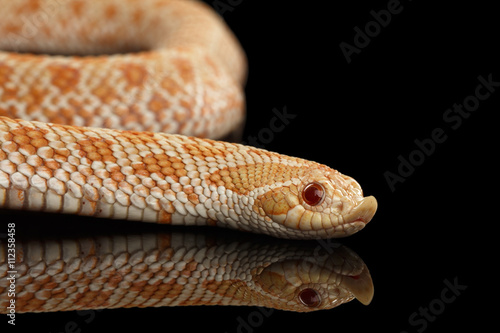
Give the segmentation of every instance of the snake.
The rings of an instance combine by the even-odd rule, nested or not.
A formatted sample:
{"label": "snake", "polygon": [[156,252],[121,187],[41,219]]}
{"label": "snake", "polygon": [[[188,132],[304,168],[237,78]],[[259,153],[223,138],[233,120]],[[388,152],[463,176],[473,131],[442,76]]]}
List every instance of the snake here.
{"label": "snake", "polygon": [[175,225],[210,225],[292,239],[316,239],[348,236],[364,228],[376,213],[377,201],[373,196],[364,196],[358,181],[323,164],[254,147],[220,140],[245,120],[244,86],[247,74],[247,58],[238,40],[219,15],[207,5],[197,1],[183,0],[0,0],[1,16],[0,24],[0,208],[68,214]]}
{"label": "snake", "polygon": [[26,237],[15,239],[18,256],[16,264],[17,276],[13,282],[6,268],[8,261],[6,245],[0,246],[0,313],[9,313],[10,299],[8,295],[11,284],[15,284],[15,313],[89,310],[140,307],[219,305],[256,306],[289,311],[302,312],[330,309],[357,298],[362,304],[369,304],[373,296],[373,283],[367,266],[355,252],[340,244],[331,244],[324,248],[314,241],[298,242],[282,240],[275,238],[265,241],[252,234],[244,238],[235,232],[217,233],[193,231],[188,227],[188,231],[110,231],[75,236],[74,232],[56,237],[51,233],[44,237]]}

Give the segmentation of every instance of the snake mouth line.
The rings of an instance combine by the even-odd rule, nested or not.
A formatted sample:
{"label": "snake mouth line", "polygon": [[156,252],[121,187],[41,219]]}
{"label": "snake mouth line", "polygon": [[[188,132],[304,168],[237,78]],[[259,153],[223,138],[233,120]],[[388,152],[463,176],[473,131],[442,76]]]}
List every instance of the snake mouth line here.
{"label": "snake mouth line", "polygon": [[371,220],[375,214],[377,209],[378,204],[374,196],[368,196],[363,199],[354,209],[343,217],[343,222],[338,225],[335,229],[338,230],[338,236],[333,237],[344,237],[355,233],[359,231],[365,227]]}
{"label": "snake mouth line", "polygon": [[350,212],[344,216],[344,224],[347,224],[359,222],[366,224],[371,221],[376,212],[378,205],[377,200],[372,196],[368,196],[363,199],[360,204],[359,204]]}
{"label": "snake mouth line", "polygon": [[[332,215],[330,222],[325,224],[321,219],[317,219],[309,223],[305,223],[300,219],[305,215],[303,206],[295,206],[292,210],[288,211],[287,215],[283,215],[284,226],[292,230],[288,235],[289,238],[305,238],[309,239],[328,238],[337,238],[349,236],[363,229],[371,220],[375,214],[377,209],[377,201],[372,195],[364,198],[349,212],[343,215]],[[300,237],[296,237],[299,230],[301,232]]]}

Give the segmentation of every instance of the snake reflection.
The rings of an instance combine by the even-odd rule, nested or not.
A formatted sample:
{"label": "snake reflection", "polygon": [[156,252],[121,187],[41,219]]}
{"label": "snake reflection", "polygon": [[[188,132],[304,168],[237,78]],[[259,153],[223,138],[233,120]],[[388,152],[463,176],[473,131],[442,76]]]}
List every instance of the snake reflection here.
{"label": "snake reflection", "polygon": [[[344,246],[334,243],[323,246],[316,241],[301,242],[280,240],[251,235],[242,236],[231,232],[173,232],[139,233],[135,232],[101,233],[85,237],[69,237],[46,239],[17,240],[16,277],[16,312],[45,312],[89,309],[201,305],[236,305],[259,306],[301,312],[332,308],[356,298],[365,305],[369,304],[373,296],[373,283],[367,267],[357,254]],[[6,308],[9,303],[7,273],[7,245],[3,241],[0,250],[0,313],[6,313]]]}

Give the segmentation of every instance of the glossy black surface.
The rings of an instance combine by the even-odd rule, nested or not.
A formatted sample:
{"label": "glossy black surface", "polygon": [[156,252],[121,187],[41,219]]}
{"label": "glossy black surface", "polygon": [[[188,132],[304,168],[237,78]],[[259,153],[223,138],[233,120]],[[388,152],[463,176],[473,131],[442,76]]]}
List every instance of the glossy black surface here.
{"label": "glossy black surface", "polygon": [[[439,5],[430,1],[376,1],[294,2],[290,1],[208,0],[207,3],[226,9],[222,14],[241,41],[249,57],[249,73],[246,91],[248,114],[243,140],[275,151],[324,163],[358,180],[366,194],[377,197],[379,209],[371,223],[361,232],[340,242],[355,251],[369,267],[375,287],[374,299],[368,307],[354,301],[333,310],[304,314],[240,307],[209,307],[109,310],[99,312],[18,315],[15,330],[35,329],[39,332],[126,332],[130,331],[181,332],[451,332],[471,326],[478,332],[490,327],[493,317],[496,268],[498,260],[493,258],[498,212],[496,201],[498,138],[498,115],[500,95],[500,73],[498,45],[499,22],[494,6],[455,2]],[[367,23],[372,35],[369,42],[358,36],[358,48],[348,63],[339,44],[343,42],[353,45],[358,29],[365,29]],[[23,216],[3,214],[2,221],[13,218],[22,223]],[[384,14],[388,7],[393,11],[390,22]],[[386,24],[378,31],[375,16]],[[3,316],[1,325],[5,328],[7,319]],[[459,106],[466,103],[471,111]]]}

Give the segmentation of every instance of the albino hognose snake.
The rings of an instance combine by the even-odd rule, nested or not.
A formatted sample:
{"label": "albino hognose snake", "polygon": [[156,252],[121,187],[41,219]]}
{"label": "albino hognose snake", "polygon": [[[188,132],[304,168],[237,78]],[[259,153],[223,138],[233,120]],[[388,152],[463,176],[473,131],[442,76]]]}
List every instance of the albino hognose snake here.
{"label": "albino hognose snake", "polygon": [[363,197],[361,188],[355,180],[321,164],[246,146],[201,138],[222,138],[244,121],[243,87],[246,75],[246,59],[236,39],[218,16],[202,4],[192,1],[155,0],[118,0],[96,1],[68,0],[0,0],[1,15],[0,28],[0,207],[182,225],[214,225],[261,233],[282,238],[305,239],[340,237],[352,234],[363,228],[375,214],[377,203],[373,197]]}

